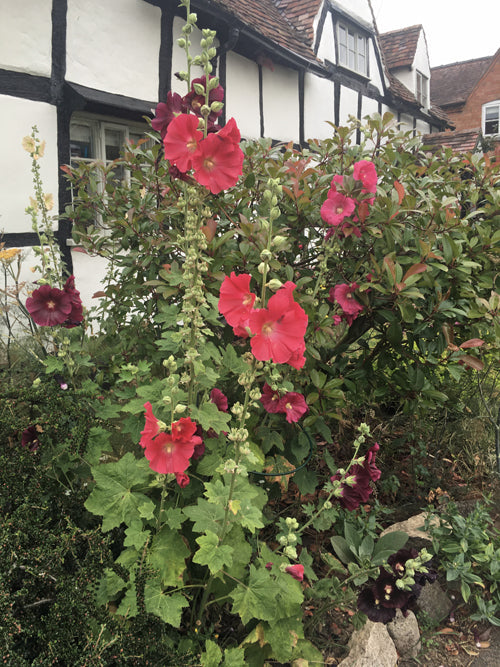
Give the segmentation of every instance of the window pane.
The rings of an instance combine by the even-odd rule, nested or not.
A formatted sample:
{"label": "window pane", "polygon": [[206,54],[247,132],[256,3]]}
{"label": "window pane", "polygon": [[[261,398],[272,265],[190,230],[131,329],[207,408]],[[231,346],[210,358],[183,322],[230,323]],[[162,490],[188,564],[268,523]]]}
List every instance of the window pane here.
{"label": "window pane", "polygon": [[96,158],[93,145],[91,129],[89,126],[81,124],[71,124],[70,129],[70,154],[72,159],[78,158],[89,159]]}
{"label": "window pane", "polygon": [[124,142],[124,132],[117,130],[105,129],[105,157],[106,161],[117,159],[120,155],[120,150]]}

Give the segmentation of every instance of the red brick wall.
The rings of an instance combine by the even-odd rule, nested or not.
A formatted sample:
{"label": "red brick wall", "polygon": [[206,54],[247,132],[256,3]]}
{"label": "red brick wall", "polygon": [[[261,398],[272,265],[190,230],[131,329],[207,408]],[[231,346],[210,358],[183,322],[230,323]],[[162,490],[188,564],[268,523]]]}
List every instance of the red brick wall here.
{"label": "red brick wall", "polygon": [[457,130],[469,129],[481,127],[482,117],[482,105],[487,102],[496,100],[500,100],[500,53],[497,53],[496,58],[479,83],[472,92],[463,109],[461,114],[450,116],[455,124]]}

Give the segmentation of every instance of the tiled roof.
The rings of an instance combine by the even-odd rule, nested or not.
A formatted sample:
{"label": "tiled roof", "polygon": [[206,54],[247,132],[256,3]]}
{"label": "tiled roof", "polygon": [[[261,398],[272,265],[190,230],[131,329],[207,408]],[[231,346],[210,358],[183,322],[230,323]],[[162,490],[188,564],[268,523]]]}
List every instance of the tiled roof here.
{"label": "tiled roof", "polygon": [[415,25],[413,26],[385,33],[379,35],[380,44],[383,51],[386,64],[389,70],[401,67],[411,67],[414,60],[419,36],[422,29],[422,25]]}
{"label": "tiled roof", "polygon": [[480,135],[480,128],[470,129],[470,130],[447,132],[434,133],[425,135],[422,138],[424,145],[429,147],[440,146],[450,147],[456,152],[471,152],[475,150],[478,144]]}
{"label": "tiled roof", "polygon": [[313,28],[311,27],[322,0],[197,0],[193,4],[199,5],[200,9],[206,8],[210,5],[219,7],[239,21],[244,24],[245,28],[267,38],[282,48],[309,60],[318,62],[312,48]]}
{"label": "tiled roof", "polygon": [[486,71],[491,62],[494,57],[490,56],[436,67],[431,69],[431,77],[430,92],[433,103],[442,106],[465,104],[474,87]]}

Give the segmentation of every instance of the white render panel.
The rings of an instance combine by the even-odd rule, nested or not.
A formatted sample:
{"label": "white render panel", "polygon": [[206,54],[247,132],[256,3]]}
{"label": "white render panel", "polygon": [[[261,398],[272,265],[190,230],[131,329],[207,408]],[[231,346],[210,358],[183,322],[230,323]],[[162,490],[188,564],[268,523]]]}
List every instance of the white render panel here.
{"label": "white render panel", "polygon": [[305,139],[325,139],[333,136],[333,128],[326,121],[334,122],[334,84],[330,81],[316,76],[308,72],[305,76],[304,92],[305,104],[304,116],[305,134]]}
{"label": "white render panel", "polygon": [[139,0],[68,0],[67,27],[67,62],[66,79],[91,88],[144,100],[155,101],[158,97],[159,65],[159,53],[161,37],[161,9],[143,1]]}
{"label": "white render panel", "polygon": [[104,289],[106,272],[109,267],[108,260],[102,257],[90,255],[82,249],[76,248],[72,248],[71,253],[73,264],[73,272],[75,276],[75,286],[80,292],[80,296],[85,307],[88,309],[95,307],[99,304],[99,298],[93,298],[93,295],[97,292]]}
{"label": "white render panel", "polygon": [[33,125],[37,125],[39,138],[46,141],[45,156],[39,160],[45,193],[53,193],[56,210],[58,198],[57,126],[56,109],[49,104],[0,95],[0,126],[9,130],[3,133],[0,157],[0,172],[3,176],[0,180],[0,232],[31,232],[31,218],[24,212],[29,203],[29,197],[33,195],[33,190],[30,155],[22,148],[22,139],[31,133]]}
{"label": "white render panel", "polygon": [[23,0],[19,2],[12,0],[0,0],[0,68],[9,70],[13,70],[35,75],[50,76],[51,72],[51,53],[52,23],[51,16],[52,2],[36,0]]}
{"label": "white render panel", "polygon": [[378,104],[377,100],[367,97],[363,96],[362,101],[362,109],[361,118],[363,119],[367,116],[372,116],[376,113],[378,113]]}
{"label": "white render panel", "polygon": [[274,72],[263,66],[263,95],[264,117],[264,133],[266,137],[287,142],[291,140],[298,143],[299,137],[299,107],[298,84],[298,73],[274,64]]}
{"label": "white render panel", "polygon": [[430,133],[431,129],[431,128],[430,124],[420,119],[417,119],[416,124],[416,129],[418,133],[422,134],[426,134]]}
{"label": "white render panel", "polygon": [[335,0],[335,3],[345,10],[345,12],[353,16],[353,17],[361,19],[367,23],[372,24],[372,18],[368,2],[368,0]]}
{"label": "white render panel", "polygon": [[335,45],[333,27],[331,15],[328,13],[325,20],[318,49],[317,55],[319,59],[323,60],[327,59],[331,62],[335,62]]}
{"label": "white render panel", "polygon": [[258,66],[250,60],[232,52],[227,55],[226,72],[225,110],[227,119],[234,117],[240,130],[242,137],[249,139],[256,139],[260,137],[259,81]]}
{"label": "white render panel", "polygon": [[[178,46],[177,41],[182,35],[181,31],[186,22],[184,18],[175,17],[173,23],[173,41],[172,64],[172,74],[171,87],[172,91],[184,96],[188,91],[187,83],[178,79],[175,75],[176,72],[187,71],[187,66],[186,53],[184,49]],[[189,38],[191,43],[190,50],[190,54],[193,58],[201,53],[200,41],[202,36],[201,30],[195,27]],[[199,66],[192,67],[191,74],[191,80],[203,76],[204,72]],[[218,46],[218,41],[214,40],[214,46]]]}
{"label": "white render panel", "polygon": [[349,116],[357,117],[358,94],[357,92],[345,86],[341,86],[340,103],[339,125],[347,125],[349,122]]}
{"label": "white render panel", "polygon": [[400,130],[404,132],[413,131],[413,116],[412,116],[408,114],[403,114],[403,112],[400,116],[400,126],[399,124]]}

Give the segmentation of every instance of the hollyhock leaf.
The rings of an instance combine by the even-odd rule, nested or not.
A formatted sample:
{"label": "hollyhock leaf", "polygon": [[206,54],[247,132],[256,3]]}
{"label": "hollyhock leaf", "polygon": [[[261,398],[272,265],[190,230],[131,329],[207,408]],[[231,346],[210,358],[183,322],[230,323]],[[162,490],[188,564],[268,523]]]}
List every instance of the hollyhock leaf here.
{"label": "hollyhock leaf", "polygon": [[125,594],[120,603],[116,611],[116,614],[125,618],[132,618],[138,615],[137,599],[137,592],[136,588],[135,581],[129,581]]}
{"label": "hollyhock leaf", "polygon": [[100,580],[96,595],[96,602],[98,606],[105,605],[109,602],[115,600],[120,592],[127,586],[126,582],[110,568],[106,568],[103,575]]}
{"label": "hollyhock leaf", "polygon": [[103,517],[102,531],[106,532],[118,526],[123,522],[129,525],[134,518],[140,518],[145,512],[151,516],[156,506],[141,490],[147,488],[154,476],[145,459],[137,460],[132,453],[128,452],[119,461],[100,465],[91,469],[96,485],[85,504],[86,509],[92,513]]}
{"label": "hollyhock leaf", "polygon": [[278,585],[270,573],[264,568],[257,569],[253,564],[250,567],[250,572],[248,581],[246,585],[239,584],[229,595],[233,601],[232,612],[240,615],[242,622],[245,624],[254,619],[266,620],[271,622],[274,621],[278,614],[277,596],[280,590]]}
{"label": "hollyhock leaf", "polygon": [[183,539],[181,534],[165,525],[164,525],[154,538],[148,556],[148,562],[154,569],[158,570],[161,580],[163,586],[178,586],[182,581],[183,574],[186,568],[185,559],[190,556],[190,552]]}
{"label": "hollyhock leaf", "polygon": [[245,655],[244,648],[236,647],[232,648],[225,649],[224,654],[224,660],[221,667],[244,667],[248,664],[246,660]]}
{"label": "hollyhock leaf", "polygon": [[231,566],[232,562],[233,547],[219,543],[219,539],[215,533],[209,531],[204,535],[200,536],[196,540],[200,547],[198,551],[194,554],[193,562],[207,566],[212,574],[219,572],[222,568]]}
{"label": "hollyhock leaf", "polygon": [[125,531],[125,535],[124,544],[125,547],[134,546],[138,551],[142,548],[146,542],[149,536],[151,531],[148,530],[144,531],[142,521],[138,520],[133,520],[129,526]]}
{"label": "hollyhock leaf", "polygon": [[266,641],[270,644],[273,650],[273,658],[279,661],[281,664],[290,662],[299,636],[303,638],[303,628],[301,620],[298,618],[299,612],[295,612],[294,616],[291,615],[285,616],[272,623],[264,623]]}
{"label": "hollyhock leaf", "polygon": [[315,491],[318,483],[318,479],[316,474],[312,471],[303,468],[294,474],[294,481],[297,485],[301,494],[303,495],[307,495]]}
{"label": "hollyhock leaf", "polygon": [[226,368],[236,375],[246,371],[248,367],[244,360],[238,356],[233,346],[229,344],[225,349],[223,357],[222,362],[225,368]]}
{"label": "hollyhock leaf", "polygon": [[346,564],[350,563],[353,559],[353,555],[346,540],[342,536],[338,535],[335,535],[330,538],[330,541],[335,552],[342,562]]}
{"label": "hollyhock leaf", "polygon": [[190,410],[193,420],[200,424],[203,429],[207,431],[211,428],[217,433],[229,430],[229,423],[231,419],[231,414],[220,411],[215,403],[207,402],[199,407],[191,406],[191,410]]}
{"label": "hollyhock leaf", "polygon": [[190,520],[194,522],[193,529],[194,532],[203,533],[207,529],[219,535],[221,531],[221,527],[224,519],[225,512],[223,506],[212,503],[203,498],[199,498],[196,505],[188,506],[184,507],[182,511]]}
{"label": "hollyhock leaf", "polygon": [[217,644],[213,641],[207,640],[205,644],[205,652],[201,654],[200,658],[200,662],[203,667],[218,667],[220,664],[222,656],[222,651]]}
{"label": "hollyhock leaf", "polygon": [[190,604],[183,595],[179,593],[170,594],[164,593],[159,582],[154,580],[146,581],[144,593],[145,612],[154,614],[166,623],[174,627],[179,628],[181,623],[182,610]]}

